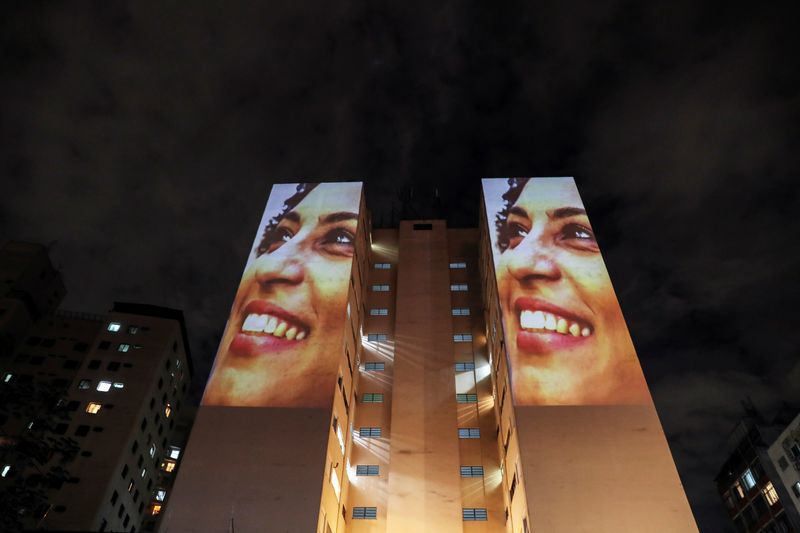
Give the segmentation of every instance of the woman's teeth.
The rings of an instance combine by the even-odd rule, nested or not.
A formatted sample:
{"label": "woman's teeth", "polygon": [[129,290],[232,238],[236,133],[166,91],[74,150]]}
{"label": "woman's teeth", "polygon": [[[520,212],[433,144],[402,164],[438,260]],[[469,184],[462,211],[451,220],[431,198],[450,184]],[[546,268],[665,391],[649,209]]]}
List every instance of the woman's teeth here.
{"label": "woman's teeth", "polygon": [[540,311],[523,310],[520,314],[520,325],[523,329],[532,330],[542,330],[553,331],[560,334],[569,335],[576,337],[587,337],[591,335],[592,331],[590,327],[581,325],[577,322],[568,320],[553,314]]}
{"label": "woman's teeth", "polygon": [[266,314],[254,314],[247,315],[240,331],[250,333],[264,333],[272,335],[279,338],[284,338],[297,341],[303,340],[307,334],[306,330],[300,326],[293,325],[279,318]]}

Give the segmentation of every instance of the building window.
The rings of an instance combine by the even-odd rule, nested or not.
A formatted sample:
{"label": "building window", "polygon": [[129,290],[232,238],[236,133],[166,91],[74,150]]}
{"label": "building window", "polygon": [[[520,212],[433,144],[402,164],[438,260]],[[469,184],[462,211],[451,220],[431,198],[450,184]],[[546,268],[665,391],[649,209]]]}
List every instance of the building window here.
{"label": "building window", "polygon": [[4,478],[8,476],[12,469],[12,465],[8,464],[4,464],[2,468],[1,470],[0,468],[0,477]]}
{"label": "building window", "polygon": [[785,471],[789,466],[788,459],[783,455],[779,458],[778,463],[781,469],[781,471]]}
{"label": "building window", "polygon": [[96,389],[97,391],[102,392],[108,392],[111,388],[112,386],[112,382],[103,380],[97,384]]}
{"label": "building window", "polygon": [[362,397],[362,403],[382,403],[384,398],[383,393],[364,393]]}
{"label": "building window", "polygon": [[379,476],[379,465],[356,465],[356,476]]}
{"label": "building window", "polygon": [[161,504],[153,504],[150,510],[150,514],[153,516],[157,515],[161,512],[162,506]]}
{"label": "building window", "polygon": [[143,478],[145,477],[147,472],[145,467],[144,469],[143,467],[140,474],[141,478]]}
{"label": "building window", "polygon": [[487,512],[486,508],[462,508],[462,517],[464,521],[487,521]]}
{"label": "building window", "polygon": [[477,394],[456,394],[457,403],[476,403],[477,401]]}
{"label": "building window", "polygon": [[373,284],[370,289],[374,292],[387,292],[390,290],[390,286],[387,284]]}
{"label": "building window", "polygon": [[13,380],[14,376],[13,373],[5,373],[3,377],[3,382],[5,383],[9,383]]}
{"label": "building window", "polygon": [[88,370],[89,369],[97,369],[99,368],[101,364],[101,360],[91,360],[87,365]]}
{"label": "building window", "polygon": [[466,267],[466,262],[452,262],[450,263],[449,264],[449,268],[452,269],[465,269]]}
{"label": "building window", "polygon": [[466,284],[451,284],[449,289],[453,292],[464,292],[468,291],[468,285]]}
{"label": "building window", "polygon": [[367,337],[368,341],[373,342],[377,342],[389,340],[387,334],[377,333],[370,333]]}
{"label": "building window", "polygon": [[334,491],[337,500],[339,500],[341,487],[337,472],[333,465],[331,463],[329,480]]}
{"label": "building window", "polygon": [[382,437],[382,432],[381,427],[361,427],[359,430],[359,436],[362,438],[367,438]]}
{"label": "building window", "polygon": [[78,385],[78,389],[82,390],[86,390],[90,388],[92,383],[91,380],[88,380],[84,379],[80,381]]}
{"label": "building window", "polygon": [[174,446],[170,446],[168,449],[167,454],[170,459],[174,459],[175,460],[179,459],[181,451],[182,450],[178,447]]}
{"label": "building window", "polygon": [[797,482],[792,485],[792,490],[796,497],[800,498],[800,482]]}
{"label": "building window", "polygon": [[138,333],[139,329],[139,327],[134,325],[128,327],[128,333],[134,335]]}
{"label": "building window", "polygon": [[391,269],[391,264],[389,263],[375,263],[374,266],[375,269],[383,270],[387,270]]}
{"label": "building window", "polygon": [[170,460],[165,460],[167,461],[162,462],[161,467],[165,472],[171,472],[175,470],[176,464],[175,462]]}
{"label": "building window", "polygon": [[746,490],[749,490],[755,486],[756,482],[755,476],[754,476],[752,471],[749,467],[741,476],[742,481],[746,488]]}
{"label": "building window", "polygon": [[364,370],[367,371],[381,371],[385,370],[385,363],[383,362],[365,362],[364,366]]}
{"label": "building window", "polygon": [[101,410],[102,406],[102,404],[95,402],[89,402],[85,410],[86,413],[92,414],[96,414]]}
{"label": "building window", "polygon": [[155,443],[151,443],[149,450],[149,454],[152,459],[155,455],[156,451],[156,445]]}
{"label": "building window", "polygon": [[480,432],[479,428],[458,428],[458,435],[460,439],[480,439]]}
{"label": "building window", "polygon": [[118,347],[117,351],[122,352],[128,352],[130,348],[130,345],[126,343],[120,343],[118,346]]}
{"label": "building window", "polygon": [[107,327],[107,331],[112,332],[119,332],[121,328],[121,324],[117,322],[110,322]]}
{"label": "building window", "polygon": [[481,466],[461,466],[460,471],[461,477],[484,477],[484,468]]}
{"label": "building window", "polygon": [[462,333],[460,334],[454,334],[453,337],[453,341],[456,342],[472,342],[473,339],[471,334]]}
{"label": "building window", "polygon": [[370,316],[388,316],[388,309],[386,308],[371,308],[369,312]]}
{"label": "building window", "polygon": [[90,427],[89,425],[80,425],[76,428],[75,432],[75,436],[85,436],[88,434]]}
{"label": "building window", "polygon": [[769,504],[771,506],[775,504],[779,501],[778,495],[771,481],[766,484],[766,485],[762,490],[765,498]]}
{"label": "building window", "polygon": [[377,519],[377,507],[353,507],[352,512],[352,519]]}
{"label": "building window", "polygon": [[113,386],[115,389],[123,389],[124,387],[124,383],[120,382],[115,382],[114,381]]}
{"label": "building window", "polygon": [[167,492],[166,489],[161,488],[157,488],[155,492],[155,500],[159,502],[163,502],[165,500]]}
{"label": "building window", "polygon": [[171,414],[172,410],[172,408],[170,403],[167,403],[165,407],[165,411],[164,411],[166,419],[167,418],[169,418]]}
{"label": "building window", "polygon": [[474,371],[475,369],[475,363],[473,362],[456,362],[455,365],[455,372]]}
{"label": "building window", "polygon": [[110,346],[111,345],[110,341],[104,340],[98,344],[98,349],[101,350],[107,350]]}
{"label": "building window", "polygon": [[452,308],[451,313],[452,311],[452,316],[470,316],[470,309],[468,308]]}

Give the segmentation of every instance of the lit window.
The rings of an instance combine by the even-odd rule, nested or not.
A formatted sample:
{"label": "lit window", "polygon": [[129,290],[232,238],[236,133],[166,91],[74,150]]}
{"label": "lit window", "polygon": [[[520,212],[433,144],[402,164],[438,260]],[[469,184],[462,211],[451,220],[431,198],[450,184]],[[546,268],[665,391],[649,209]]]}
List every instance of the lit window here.
{"label": "lit window", "polygon": [[452,308],[452,316],[470,316],[470,309],[468,308]]}
{"label": "lit window", "polygon": [[112,386],[112,382],[103,380],[98,383],[96,387],[96,390],[100,392],[106,392],[110,390]]}
{"label": "lit window", "polygon": [[12,467],[10,464],[5,464],[0,471],[0,477],[7,477]]}
{"label": "lit window", "polygon": [[486,508],[462,508],[462,517],[464,521],[487,521],[487,512]]}
{"label": "lit window", "polygon": [[130,345],[126,343],[122,343],[118,345],[118,351],[121,352],[128,352],[130,348]]}
{"label": "lit window", "polygon": [[130,480],[128,487],[128,492],[131,493],[134,491],[135,485],[133,480]]}
{"label": "lit window", "polygon": [[171,446],[168,450],[168,454],[169,458],[176,460],[179,459],[181,451],[179,447]]}
{"label": "lit window", "polygon": [[762,489],[765,498],[770,505],[776,504],[779,500],[778,495],[771,481]]}
{"label": "lit window", "polygon": [[379,476],[379,465],[356,465],[356,476]]}
{"label": "lit window", "polygon": [[110,322],[107,327],[107,331],[112,332],[119,332],[121,328],[121,324],[116,322]]}
{"label": "lit window", "polygon": [[153,517],[157,515],[161,512],[162,506],[161,504],[153,504],[151,508],[150,513]]}
{"label": "lit window", "polygon": [[484,477],[484,470],[482,466],[461,466],[460,471],[461,477]]}
{"label": "lit window", "polygon": [[734,483],[733,488],[734,492],[738,495],[739,499],[744,499],[745,495],[744,491],[739,481],[738,480]]}
{"label": "lit window", "polygon": [[470,334],[463,333],[461,334],[454,334],[453,337],[453,341],[456,342],[472,342],[472,335]]}
{"label": "lit window", "polygon": [[131,334],[137,334],[139,330],[139,327],[137,326],[133,326],[133,325],[128,327],[128,333]]}
{"label": "lit window", "polygon": [[390,290],[390,286],[387,284],[373,284],[370,289],[374,292],[387,292]]}
{"label": "lit window", "polygon": [[171,404],[169,403],[167,403],[165,407],[165,417],[168,418],[170,417],[172,411]]}
{"label": "lit window", "polygon": [[477,394],[456,394],[456,398],[458,403],[476,403],[477,401]]}
{"label": "lit window", "polygon": [[475,369],[475,363],[473,362],[456,362],[455,365],[455,371],[457,372],[470,371],[474,371]]}
{"label": "lit window", "polygon": [[381,427],[360,427],[359,431],[359,435],[361,438],[382,437],[382,432]]}
{"label": "lit window", "polygon": [[453,292],[464,292],[468,291],[468,285],[466,284],[451,284],[449,289]]}
{"label": "lit window", "polygon": [[800,498],[800,482],[797,482],[792,485],[792,489],[796,497]]}
{"label": "lit window", "polygon": [[166,489],[162,489],[160,488],[155,491],[155,500],[159,502],[163,502],[165,500],[167,492]]}
{"label": "lit window", "polygon": [[480,428],[458,428],[458,435],[460,439],[480,439]]}
{"label": "lit window", "polygon": [[3,382],[6,383],[10,383],[13,378],[13,374],[11,373],[6,373],[3,378]]}
{"label": "lit window", "polygon": [[373,342],[385,341],[389,338],[386,334],[376,333],[371,333],[367,335],[368,341]]}
{"label": "lit window", "polygon": [[149,450],[149,454],[152,459],[155,455],[156,451],[156,447],[155,443],[151,443]]}
{"label": "lit window", "polygon": [[747,490],[748,490],[754,487],[756,483],[756,480],[753,474],[751,469],[748,468],[742,475],[741,479]]}
{"label": "lit window", "polygon": [[352,519],[377,519],[377,507],[354,507],[352,510]]}
{"label": "lit window", "polygon": [[388,316],[388,309],[386,308],[373,308],[369,311],[370,316]]}
{"label": "lit window", "polygon": [[123,389],[124,387],[124,383],[120,382],[115,382],[114,381],[113,386],[115,389]]}
{"label": "lit window", "polygon": [[100,411],[102,406],[100,403],[94,402],[89,402],[85,410],[86,413],[92,414],[96,414]]}
{"label": "lit window", "polygon": [[173,472],[176,466],[176,463],[173,461],[167,460],[169,461],[166,461],[162,462],[161,468],[166,472]]}
{"label": "lit window", "polygon": [[337,473],[332,463],[330,474],[330,482],[334,490],[337,500],[340,498],[340,492],[341,488]]}
{"label": "lit window", "polygon": [[364,370],[367,371],[381,371],[385,370],[385,363],[383,362],[365,362],[364,366]]}
{"label": "lit window", "polygon": [[141,470],[141,474],[140,474],[143,479],[145,477],[147,472],[145,467]]}
{"label": "lit window", "polygon": [[365,393],[362,397],[362,403],[382,403],[384,398],[383,393]]}
{"label": "lit window", "polygon": [[391,264],[389,263],[375,263],[374,266],[375,269],[387,270],[391,269]]}
{"label": "lit window", "polygon": [[466,267],[466,263],[464,262],[452,262],[448,265],[450,269],[465,269]]}
{"label": "lit window", "polygon": [[343,434],[340,426],[337,423],[335,431],[337,439],[342,453],[344,454],[345,450],[345,444]]}

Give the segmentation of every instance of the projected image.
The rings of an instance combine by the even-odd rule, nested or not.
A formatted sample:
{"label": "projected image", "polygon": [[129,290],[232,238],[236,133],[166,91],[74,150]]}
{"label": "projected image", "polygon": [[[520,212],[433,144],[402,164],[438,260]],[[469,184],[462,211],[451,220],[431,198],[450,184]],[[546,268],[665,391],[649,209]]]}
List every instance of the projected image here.
{"label": "projected image", "polygon": [[347,300],[361,195],[361,183],[304,184],[274,185],[243,274],[204,395],[202,405],[314,407],[330,407],[343,338]]}
{"label": "projected image", "polygon": [[637,357],[596,240],[573,178],[500,178],[482,180],[508,356],[513,400],[516,405],[585,405],[650,403],[650,397]]}

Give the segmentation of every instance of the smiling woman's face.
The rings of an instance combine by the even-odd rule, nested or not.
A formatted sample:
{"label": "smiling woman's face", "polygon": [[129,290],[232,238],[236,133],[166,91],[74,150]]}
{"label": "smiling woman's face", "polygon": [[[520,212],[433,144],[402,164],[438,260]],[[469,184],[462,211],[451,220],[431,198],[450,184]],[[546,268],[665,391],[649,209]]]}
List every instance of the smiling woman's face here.
{"label": "smiling woman's face", "polygon": [[500,257],[497,268],[498,284],[512,371],[512,384],[515,403],[522,405],[543,404],[558,405],[636,403],[649,401],[649,395],[620,309],[593,233],[576,188],[571,180],[553,179],[530,179],[510,211],[501,232],[509,245]]}
{"label": "smiling woman's face", "polygon": [[244,273],[222,341],[216,363],[203,400],[204,405],[278,406],[306,407],[330,404],[341,347],[347,297],[354,248],[361,188],[357,182],[318,185],[293,209],[283,216],[275,228],[267,231],[256,247],[255,256]]}

